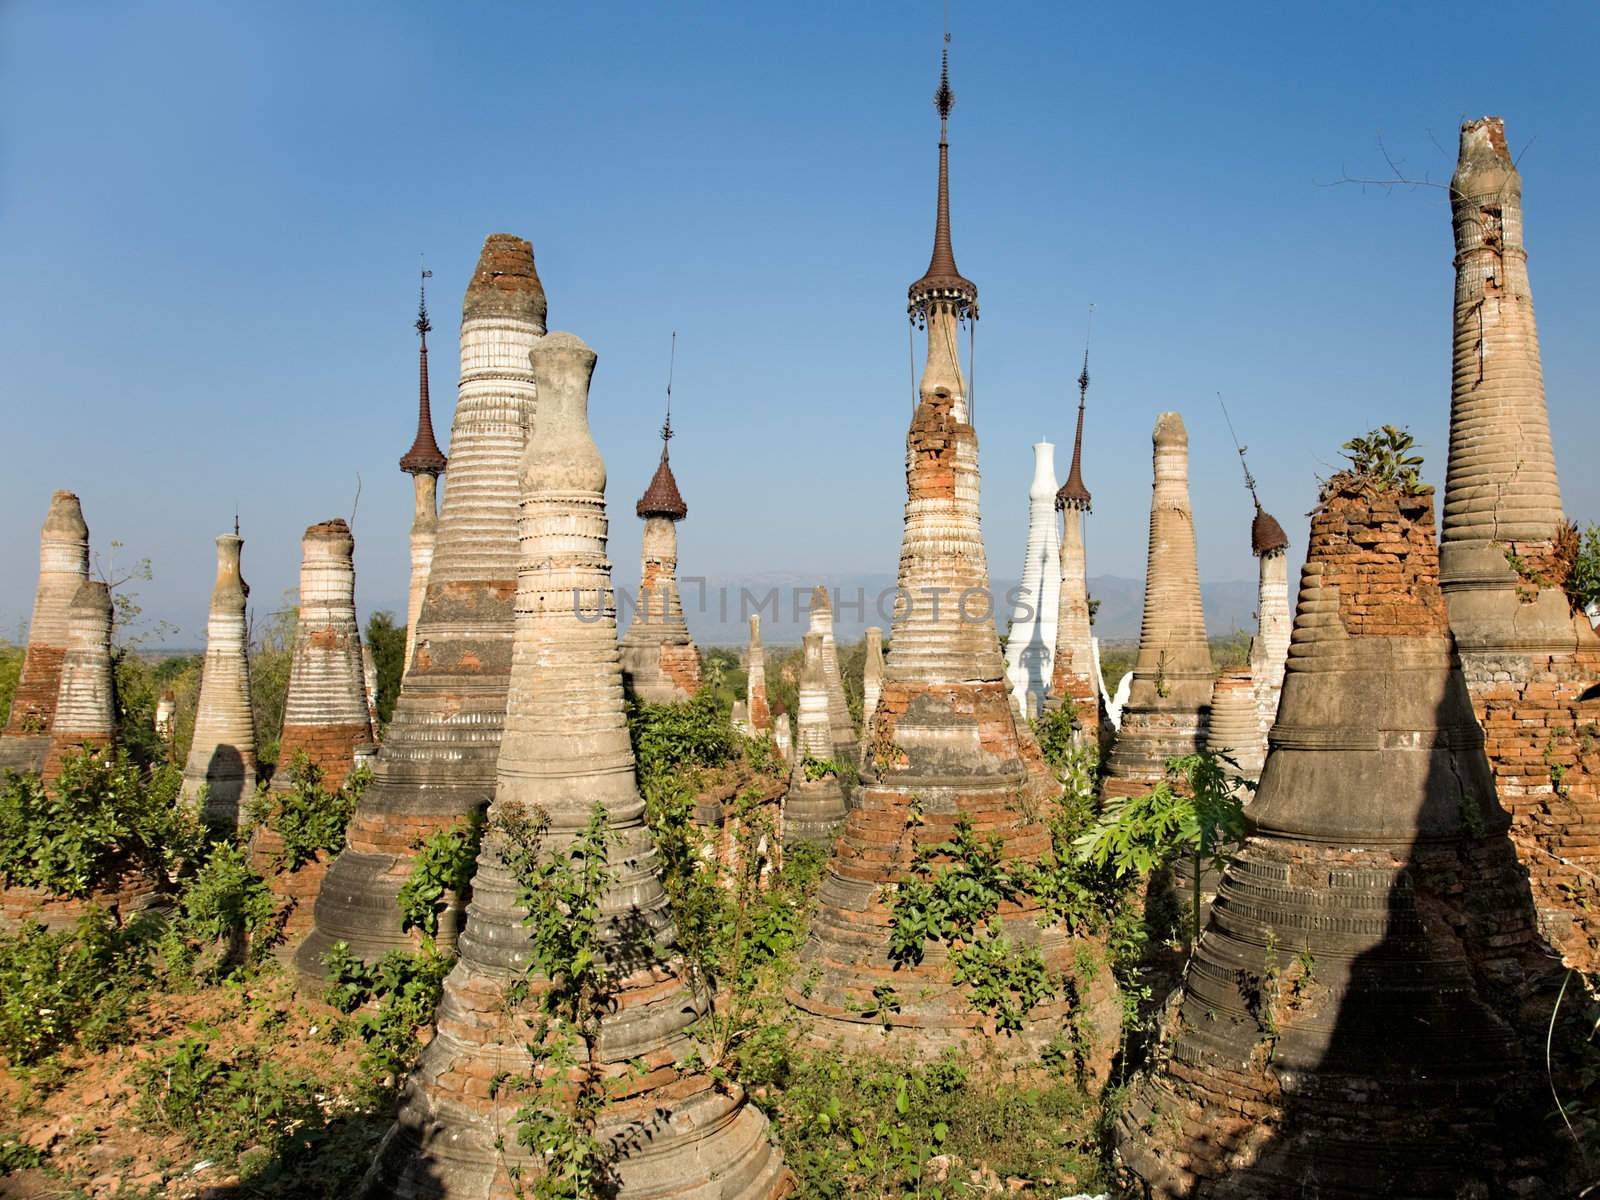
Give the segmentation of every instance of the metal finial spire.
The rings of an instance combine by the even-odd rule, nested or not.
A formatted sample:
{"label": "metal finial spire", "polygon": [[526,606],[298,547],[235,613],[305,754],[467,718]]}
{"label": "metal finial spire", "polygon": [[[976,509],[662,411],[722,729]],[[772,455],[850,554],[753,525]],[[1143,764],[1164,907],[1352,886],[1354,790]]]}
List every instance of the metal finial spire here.
{"label": "metal finial spire", "polygon": [[930,313],[936,309],[949,308],[961,319],[976,319],[978,313],[976,285],[959,273],[954,260],[950,231],[948,168],[948,118],[956,99],[949,83],[948,61],[950,37],[947,10],[940,82],[933,99],[941,120],[939,150],[939,166],[934,245],[928,271],[908,288],[908,313],[913,324],[926,325]]}
{"label": "metal finial spire", "polygon": [[1249,469],[1246,456],[1248,448],[1240,443],[1219,390],[1217,397],[1239,457],[1246,485],[1257,508],[1261,508],[1256,489],[1256,481]]}
{"label": "metal finial spire", "polygon": [[1086,326],[1085,347],[1082,370],[1077,380],[1080,391],[1080,412],[1083,408],[1085,403],[1087,389],[1090,381],[1088,367],[1090,336],[1092,329],[1092,318],[1094,306],[1092,302],[1089,306]]}
{"label": "metal finial spire", "polygon": [[664,460],[667,454],[667,444],[674,435],[671,426],[671,408],[672,384],[675,367],[675,354],[676,330],[671,334],[671,348],[669,354],[669,372],[666,389],[666,409],[665,420],[661,430],[661,436],[663,443],[662,455]]}
{"label": "metal finial spire", "polygon": [[240,518],[236,507],[236,511],[234,521],[234,536],[237,537],[240,535]]}
{"label": "metal finial spire", "polygon": [[[1069,507],[1083,511],[1090,511],[1092,504],[1092,497],[1082,479],[1082,442],[1087,389],[1089,384],[1088,359],[1089,331],[1086,326],[1085,348],[1083,366],[1077,381],[1080,393],[1072,458],[1067,480],[1057,492],[1054,505],[1059,512]],[[1093,303],[1089,307],[1089,320],[1092,325]]]}
{"label": "metal finial spire", "polygon": [[419,285],[419,308],[415,327],[425,346],[426,333],[433,329],[427,312],[425,287],[426,280],[432,277],[432,271],[423,266],[420,277],[422,281]]}

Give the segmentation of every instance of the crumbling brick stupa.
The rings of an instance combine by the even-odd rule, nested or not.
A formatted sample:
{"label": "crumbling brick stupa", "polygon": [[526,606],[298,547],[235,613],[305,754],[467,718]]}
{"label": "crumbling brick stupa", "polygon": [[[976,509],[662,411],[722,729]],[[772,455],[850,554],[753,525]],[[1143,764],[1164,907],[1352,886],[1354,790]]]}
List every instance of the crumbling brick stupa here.
{"label": "crumbling brick stupa", "polygon": [[[860,787],[826,867],[810,932],[787,993],[819,1042],[855,1048],[881,1046],[929,1058],[952,1046],[973,1044],[993,1029],[956,982],[946,943],[927,944],[921,962],[896,962],[889,954],[896,886],[909,880],[918,850],[945,843],[964,819],[980,838],[998,838],[1006,863],[1035,860],[1051,845],[1043,816],[1057,788],[1031,738],[1019,734],[992,612],[985,602],[989,581],[980,528],[977,441],[956,348],[957,323],[977,316],[977,288],[957,271],[950,240],[946,122],[953,98],[945,75],[936,98],[941,117],[940,165],[934,250],[928,272],[909,288],[910,312],[928,328],[927,360],[906,442],[907,497],[892,636]],[[1052,971],[1063,970],[1071,947],[1063,933],[1043,928],[1031,898],[996,913],[1005,936],[1018,946],[1038,948]],[[1030,1055],[1059,1030],[1066,1009],[1052,999],[1028,1012],[1018,1036],[999,1043],[1005,1053]],[[879,999],[885,988],[898,997],[892,1006]]]}
{"label": "crumbling brick stupa", "polygon": [[100,580],[81,582],[67,612],[67,643],[53,719],[50,748],[41,772],[46,785],[58,777],[63,759],[83,748],[105,748],[111,746],[115,732],[116,711],[111,646],[114,611],[109,586]]}
{"label": "crumbling brick stupa", "polygon": [[1033,445],[1034,467],[1028,491],[1029,518],[1018,604],[1010,624],[1005,649],[1008,679],[1019,713],[1027,718],[1036,715],[1044,705],[1052,679],[1061,591],[1061,544],[1053,505],[1057,492],[1053,444],[1042,441]]}
{"label": "crumbling brick stupa", "polygon": [[398,1123],[383,1145],[369,1182],[368,1196],[506,1200],[516,1194],[507,1166],[536,1173],[543,1158],[518,1144],[513,1125],[520,1100],[514,1088],[490,1089],[496,1077],[524,1078],[557,1067],[535,1065],[526,1048],[538,1019],[538,995],[549,983],[534,978],[533,997],[508,1005],[507,988],[529,971],[531,936],[507,859],[503,818],[542,818],[548,822],[540,853],[565,854],[600,804],[610,829],[609,884],[601,904],[600,943],[611,981],[595,1044],[598,1067],[609,1095],[595,1134],[608,1149],[618,1200],[702,1197],[748,1200],[783,1195],[790,1183],[764,1119],[735,1086],[719,1085],[684,1064],[694,1049],[687,1030],[702,1008],[670,957],[675,934],[644,813],[626,721],[606,542],[605,469],[586,417],[595,354],[572,334],[551,333],[532,354],[540,395],[538,419],[522,467],[523,489],[516,643],[498,782],[458,961],[446,982],[436,1034],[404,1089]]}
{"label": "crumbling brick stupa", "polygon": [[641,551],[641,582],[634,616],[620,644],[625,684],[632,695],[649,703],[666,703],[689,698],[700,686],[699,655],[684,617],[677,578],[677,525],[688,513],[670,466],[668,444],[672,436],[670,413],[662,429],[662,450],[657,470],[636,506],[636,515],[645,522]]}
{"label": "crumbling brick stupa", "polygon": [[1524,244],[1521,178],[1512,160],[1501,118],[1487,117],[1461,126],[1459,162],[1449,190],[1456,251],[1450,439],[1440,550],[1442,587],[1501,800],[1513,815],[1512,835],[1531,879],[1545,929],[1574,964],[1592,970],[1600,964],[1600,767],[1600,699],[1581,699],[1600,677],[1600,640],[1587,620],[1573,610],[1563,589],[1577,544],[1563,514],[1543,385],[1540,353]]}
{"label": "crumbling brick stupa", "polygon": [[1083,520],[1092,508],[1092,497],[1082,478],[1082,453],[1084,414],[1089,377],[1087,351],[1078,381],[1080,394],[1072,458],[1067,478],[1053,499],[1063,518],[1060,546],[1058,605],[1048,707],[1057,708],[1068,702],[1073,706],[1079,737],[1083,745],[1098,750],[1102,724],[1101,715],[1102,682],[1090,615]]}
{"label": "crumbling brick stupa", "polygon": [[[517,469],[534,415],[536,391],[527,355],[544,332],[547,304],[529,242],[510,234],[489,235],[465,294],[460,338],[461,372],[451,438],[452,455],[434,555],[417,628],[417,641],[370,784],[350,824],[346,849],[334,862],[317,897],[314,928],[296,954],[296,965],[305,975],[320,976],[323,956],[339,940],[368,961],[412,944],[414,934],[403,929],[396,897],[412,871],[415,849],[428,834],[465,824],[493,795],[511,659],[516,571]],[[460,921],[456,907],[447,907],[440,917],[439,938],[452,944]]]}
{"label": "crumbling brick stupa", "polygon": [[68,638],[68,612],[80,586],[89,578],[89,535],[77,495],[61,489],[53,494],[41,533],[38,583],[28,634],[28,643],[7,722],[0,736],[0,770],[40,772],[50,751],[55,711]]}
{"label": "crumbling brick stupa", "polygon": [[405,660],[403,670],[409,669],[415,650],[417,631],[438,534],[437,487],[439,478],[447,470],[448,460],[435,440],[432,420],[426,336],[433,328],[426,307],[425,286],[420,290],[418,316],[415,325],[419,338],[419,390],[417,431],[412,445],[399,461],[400,469],[413,477],[414,509],[410,538],[410,571],[408,591]]}
{"label": "crumbling brick stupa", "polygon": [[1439,591],[1431,489],[1417,494],[1346,473],[1331,480],[1314,515],[1281,705],[1259,791],[1246,809],[1249,837],[1228,866],[1167,1032],[1171,1052],[1134,1093],[1116,1128],[1120,1156],[1153,1196],[1277,1199],[1314,1193],[1321,1198],[1550,1195],[1539,1179],[1548,1150],[1529,1093],[1540,1081],[1524,1062],[1507,1015],[1539,951],[1528,889],[1508,839]]}
{"label": "crumbling brick stupa", "polygon": [[1188,436],[1180,414],[1170,412],[1159,415],[1153,435],[1154,473],[1147,570],[1139,647],[1129,697],[1121,715],[1120,727],[1109,757],[1102,791],[1107,797],[1141,795],[1165,776],[1167,760],[1202,748],[1215,673],[1206,636],[1198,576],[1193,518],[1188,489]]}
{"label": "crumbling brick stupa", "polygon": [[[373,732],[366,694],[362,650],[354,602],[353,538],[344,519],[336,519],[307,527],[303,538],[297,626],[285,699],[278,763],[268,789],[274,793],[287,792],[294,784],[299,755],[318,774],[321,788],[330,792],[340,788],[358,759],[371,758]],[[291,902],[285,931],[295,935],[309,926],[312,906],[327,868],[321,861],[309,862],[293,873],[274,870],[284,845],[281,835],[265,824],[256,827],[251,840],[251,858],[281,899]]]}
{"label": "crumbling brick stupa", "polygon": [[217,570],[208,613],[207,640],[191,745],[183,775],[182,798],[197,807],[205,824],[213,830],[230,833],[239,827],[245,806],[256,787],[256,743],[250,681],[246,611],[249,589],[241,574],[242,538],[235,533],[217,536]]}
{"label": "crumbling brick stupa", "polygon": [[834,741],[829,719],[829,687],[823,659],[822,636],[810,631],[803,636],[803,663],[799,682],[795,761],[782,809],[782,827],[784,843],[803,841],[826,845],[846,815],[846,798],[838,774],[831,770],[818,774],[819,765],[834,759]]}
{"label": "crumbling brick stupa", "polygon": [[749,619],[750,634],[746,658],[747,683],[746,688],[746,716],[751,732],[756,736],[770,733],[773,727],[773,719],[767,694],[765,668],[765,651],[761,640],[759,615],[752,614]]}

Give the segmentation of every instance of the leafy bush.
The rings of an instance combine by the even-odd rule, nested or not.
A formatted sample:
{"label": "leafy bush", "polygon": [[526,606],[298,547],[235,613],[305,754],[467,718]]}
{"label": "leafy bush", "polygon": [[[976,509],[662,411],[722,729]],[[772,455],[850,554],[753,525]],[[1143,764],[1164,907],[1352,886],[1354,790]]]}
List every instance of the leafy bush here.
{"label": "leafy bush", "polygon": [[992,1015],[1000,1032],[1019,1032],[1027,1015],[1036,1005],[1054,997],[1056,990],[1050,979],[1043,957],[1037,947],[1018,947],[992,923],[986,929],[982,938],[959,945],[952,952],[953,982],[970,986],[969,1000],[973,1007]]}
{"label": "leafy bush", "polygon": [[[913,877],[898,885],[892,909],[889,956],[898,963],[921,963],[927,941],[971,940],[975,929],[996,913],[1001,903],[1016,897],[1026,883],[1005,865],[1001,838],[978,839],[969,818],[963,814],[957,821],[952,839],[919,852],[913,867]],[[937,858],[946,862],[936,871],[932,865]]]}
{"label": "leafy bush", "polygon": [[161,766],[147,773],[120,752],[82,751],[64,759],[60,776],[47,788],[32,774],[10,774],[0,788],[0,878],[8,885],[38,888],[56,895],[87,897],[94,889],[112,886],[124,872],[137,871],[160,883],[197,857],[204,836],[188,807],[180,802],[181,773],[175,766]]}
{"label": "leafy bush", "polygon": [[318,1084],[311,1076],[279,1068],[268,1053],[254,1047],[241,1048],[228,1057],[214,1056],[207,1040],[185,1037],[161,1060],[144,1064],[138,1075],[139,1094],[134,1111],[135,1118],[144,1129],[178,1134],[198,1153],[218,1159],[235,1160],[247,1149],[258,1148],[265,1157],[272,1157],[293,1130],[320,1117],[317,1101]]}
{"label": "leafy bush", "polygon": [[481,813],[474,813],[467,819],[428,835],[418,843],[411,873],[400,889],[397,900],[402,917],[402,929],[416,928],[430,939],[437,934],[439,917],[447,905],[446,894],[465,897],[474,874],[482,835],[483,819]]}
{"label": "leafy bush", "polygon": [[668,772],[683,766],[715,767],[730,761],[738,754],[741,740],[727,715],[720,710],[710,689],[703,688],[688,700],[663,705],[630,700],[628,712],[630,734],[640,776],[648,777]]}
{"label": "leafy bush", "polygon": [[1407,431],[1386,424],[1362,436],[1355,437],[1343,444],[1342,453],[1349,460],[1353,473],[1379,490],[1397,487],[1406,495],[1417,495],[1429,489],[1420,480],[1419,469],[1423,461],[1422,455],[1410,453],[1415,444],[1413,436]]}
{"label": "leafy bush", "polygon": [[414,1063],[420,1050],[418,1031],[431,1024],[444,982],[454,960],[427,946],[419,953],[392,950],[375,965],[369,965],[350,953],[347,942],[336,942],[323,959],[329,981],[324,996],[325,1002],[347,1014],[369,1005],[354,1022],[354,1029],[366,1045],[362,1061],[364,1069],[377,1076],[398,1080]]}
{"label": "leafy bush", "polygon": [[95,907],[85,914],[73,929],[52,933],[34,924],[12,933],[0,932],[0,1050],[15,1065],[33,1064],[74,1043],[95,1051],[124,1037],[140,991],[149,980],[144,960],[148,929],[142,924],[120,928],[108,913]]}
{"label": "leafy bush", "polygon": [[1590,524],[1584,533],[1574,556],[1565,586],[1573,607],[1582,612],[1590,605],[1600,604],[1600,525]]}
{"label": "leafy bush", "polygon": [[230,842],[218,842],[182,896],[179,919],[162,941],[169,968],[194,971],[203,979],[224,979],[260,964],[282,930],[277,900],[249,863],[244,851]]}
{"label": "leafy bush", "polygon": [[294,872],[321,854],[333,857],[344,849],[348,824],[373,774],[364,764],[351,772],[341,787],[331,792],[322,787],[322,773],[301,750],[290,767],[291,786],[285,791],[261,791],[251,802],[250,819],[277,833],[284,843],[274,865]]}
{"label": "leafy bush", "polygon": [[1059,774],[1066,766],[1076,751],[1074,736],[1078,728],[1076,708],[1069,698],[1064,698],[1058,707],[1044,709],[1038,716],[1030,721],[1031,728],[1040,746],[1046,764]]}

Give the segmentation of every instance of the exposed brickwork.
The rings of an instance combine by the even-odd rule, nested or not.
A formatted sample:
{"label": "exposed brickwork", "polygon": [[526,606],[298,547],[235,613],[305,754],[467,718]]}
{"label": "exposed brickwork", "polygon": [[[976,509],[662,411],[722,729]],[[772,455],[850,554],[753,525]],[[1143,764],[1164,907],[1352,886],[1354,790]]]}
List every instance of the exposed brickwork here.
{"label": "exposed brickwork", "polygon": [[332,858],[320,853],[292,871],[280,859],[285,844],[279,833],[258,824],[252,833],[249,845],[249,857],[252,867],[260,874],[279,903],[279,910],[287,950],[292,950],[299,940],[312,926],[314,918],[313,906]]}
{"label": "exposed brickwork", "polygon": [[354,749],[370,742],[371,730],[364,722],[340,725],[284,725],[282,732],[279,755],[280,768],[274,779],[281,777],[287,780],[289,768],[299,753],[305,753],[313,766],[321,772],[321,786],[330,791],[339,789],[354,765]]}
{"label": "exposed brickwork", "polygon": [[84,898],[59,896],[36,889],[15,886],[0,888],[0,928],[14,928],[27,923],[41,924],[54,931],[70,928],[92,908],[100,908],[123,920],[148,907],[158,899],[159,891],[156,884],[142,874],[129,873],[109,887],[96,889]]}
{"label": "exposed brickwork", "polygon": [[69,733],[58,733],[52,737],[49,749],[40,773],[42,781],[48,786],[59,777],[64,761],[86,749],[104,749],[111,746],[112,740],[109,734]]}
{"label": "exposed brickwork", "polygon": [[14,692],[10,716],[5,728],[5,736],[35,736],[49,733],[53,724],[62,668],[66,652],[65,647],[48,646],[30,642],[25,654],[23,669]]}

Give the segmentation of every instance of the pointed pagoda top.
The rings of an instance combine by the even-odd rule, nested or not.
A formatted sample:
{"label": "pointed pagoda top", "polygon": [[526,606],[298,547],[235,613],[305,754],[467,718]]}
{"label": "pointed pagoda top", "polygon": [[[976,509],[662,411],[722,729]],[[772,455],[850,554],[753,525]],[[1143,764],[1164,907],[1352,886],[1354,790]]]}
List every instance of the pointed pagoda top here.
{"label": "pointed pagoda top", "polygon": [[666,414],[660,433],[662,444],[660,463],[647,489],[636,505],[636,513],[639,518],[663,517],[673,521],[683,520],[687,514],[687,507],[680,494],[670,465],[668,445],[674,434],[671,425],[672,378],[675,366],[676,330],[672,334],[669,373],[666,389]]}
{"label": "pointed pagoda top", "polygon": [[535,264],[531,242],[514,235],[499,233],[487,237],[472,279],[468,285],[463,304],[463,319],[503,317],[536,325],[542,332],[546,326],[548,304]]}
{"label": "pointed pagoda top", "polygon": [[425,474],[437,476],[444,472],[448,461],[436,442],[432,423],[427,355],[426,335],[432,328],[426,307],[425,280],[431,276],[431,271],[422,269],[418,315],[415,326],[420,338],[419,365],[419,411],[417,432],[413,444],[399,462],[401,471],[414,475]]}
{"label": "pointed pagoda top", "polygon": [[1258,557],[1286,551],[1289,541],[1280,523],[1262,508],[1257,499],[1251,529],[1252,553]]}
{"label": "pointed pagoda top", "polygon": [[1074,447],[1068,477],[1056,494],[1055,505],[1058,511],[1070,508],[1088,512],[1091,508],[1091,494],[1084,484],[1081,474],[1081,457],[1083,426],[1087,387],[1089,383],[1088,353],[1086,348],[1083,367],[1078,380],[1080,392]]}
{"label": "pointed pagoda top", "polygon": [[946,32],[942,61],[940,85],[934,96],[935,105],[941,119],[938,188],[935,232],[932,256],[926,273],[908,288],[908,310],[913,320],[925,322],[931,308],[946,305],[952,307],[958,317],[976,319],[978,315],[977,289],[975,284],[960,274],[954,259],[950,229],[948,183],[948,118],[956,100],[948,79],[948,46],[950,35]]}

